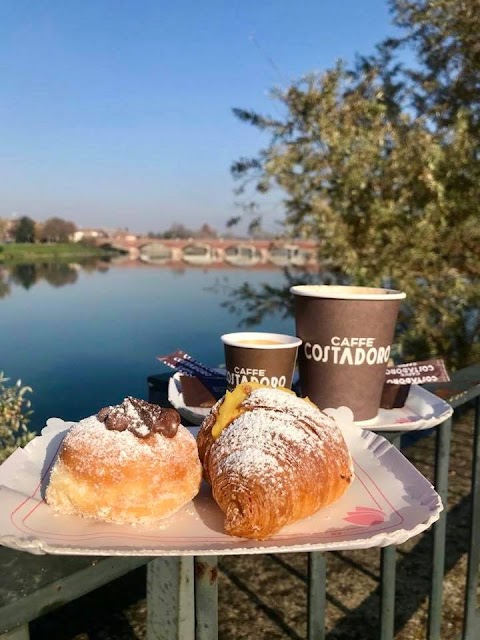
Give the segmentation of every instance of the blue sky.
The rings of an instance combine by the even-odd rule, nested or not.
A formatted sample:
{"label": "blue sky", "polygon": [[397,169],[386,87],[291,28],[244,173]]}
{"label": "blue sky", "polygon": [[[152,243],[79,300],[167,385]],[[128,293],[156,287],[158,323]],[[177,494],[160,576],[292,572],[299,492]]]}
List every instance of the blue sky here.
{"label": "blue sky", "polygon": [[[372,53],[375,44],[393,33],[386,0],[217,0],[164,2],[159,0],[1,0],[0,5],[0,217],[28,215],[39,221],[55,215],[72,220],[79,226],[127,227],[137,231],[163,231],[177,221],[197,229],[204,221],[222,230],[227,219],[236,213],[230,166],[237,157],[255,154],[265,141],[259,133],[234,118],[231,107],[245,107],[275,114],[275,105],[267,95],[273,86],[283,86],[309,72],[330,68],[339,57],[352,62],[355,53]],[[282,216],[281,203],[274,198],[263,207],[267,227]]]}

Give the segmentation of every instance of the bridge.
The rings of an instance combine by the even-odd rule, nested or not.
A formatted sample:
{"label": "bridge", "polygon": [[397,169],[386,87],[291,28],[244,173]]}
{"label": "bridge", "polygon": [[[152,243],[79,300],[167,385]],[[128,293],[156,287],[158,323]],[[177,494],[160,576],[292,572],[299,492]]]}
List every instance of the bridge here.
{"label": "bridge", "polygon": [[97,246],[109,246],[121,252],[129,260],[166,265],[180,263],[202,266],[228,264],[241,267],[266,266],[292,266],[313,267],[317,265],[318,243],[312,241],[284,239],[267,240],[226,238],[153,239],[149,237],[140,237],[126,233],[121,235],[96,239]]}

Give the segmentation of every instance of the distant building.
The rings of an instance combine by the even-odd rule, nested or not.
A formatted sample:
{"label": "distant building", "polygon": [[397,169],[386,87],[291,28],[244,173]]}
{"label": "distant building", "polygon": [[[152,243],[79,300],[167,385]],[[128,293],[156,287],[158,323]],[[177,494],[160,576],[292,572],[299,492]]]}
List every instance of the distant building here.
{"label": "distant building", "polygon": [[18,220],[12,220],[2,219],[0,222],[0,242],[4,242],[9,243],[14,241],[15,235],[15,231]]}
{"label": "distant building", "polygon": [[118,230],[111,232],[110,237],[116,241],[122,241],[128,243],[132,243],[137,241],[138,237],[137,235],[127,230]]}
{"label": "distant building", "polygon": [[105,230],[101,229],[87,228],[79,229],[73,233],[73,242],[79,242],[83,240],[95,240],[103,238],[108,238],[108,234]]}

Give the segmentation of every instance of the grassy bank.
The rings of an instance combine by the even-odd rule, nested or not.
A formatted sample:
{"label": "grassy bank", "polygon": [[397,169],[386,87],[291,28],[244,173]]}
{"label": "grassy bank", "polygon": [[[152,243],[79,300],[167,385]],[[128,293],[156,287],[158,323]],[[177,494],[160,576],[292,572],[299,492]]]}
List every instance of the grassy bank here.
{"label": "grassy bank", "polygon": [[113,250],[104,249],[89,245],[76,243],[53,243],[49,244],[13,243],[11,244],[0,244],[0,263],[6,264],[11,263],[16,263],[54,261],[109,257],[118,253]]}

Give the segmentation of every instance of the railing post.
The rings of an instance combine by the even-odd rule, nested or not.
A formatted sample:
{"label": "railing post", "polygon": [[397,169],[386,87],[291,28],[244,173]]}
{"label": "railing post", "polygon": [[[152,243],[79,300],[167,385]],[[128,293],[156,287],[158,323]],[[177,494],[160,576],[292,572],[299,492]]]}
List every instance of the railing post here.
{"label": "railing post", "polygon": [[448,495],[448,480],[452,418],[450,418],[436,428],[436,448],[435,457],[436,461],[435,472],[435,489],[442,499],[444,510],[440,515],[439,520],[433,525],[433,558],[432,577],[429,606],[428,631],[428,640],[440,640],[442,613],[443,584],[445,564],[446,530],[446,518]]}
{"label": "railing post", "polygon": [[[393,640],[394,636],[395,608],[396,580],[396,546],[390,545],[381,549],[381,591],[380,614],[380,640]],[[401,434],[396,434],[389,438],[392,444],[399,449],[401,445]]]}
{"label": "railing post", "polygon": [[194,604],[193,557],[158,557],[147,564],[147,640],[194,640]]}
{"label": "railing post", "polygon": [[475,640],[478,636],[477,589],[478,585],[480,554],[480,440],[480,399],[478,396],[475,403],[474,433],[471,490],[471,504],[469,544],[464,617],[463,640]]}
{"label": "railing post", "polygon": [[396,572],[396,547],[393,545],[381,548],[381,587],[380,640],[393,640],[394,636],[395,596],[396,590],[395,586]]}
{"label": "railing post", "polygon": [[325,636],[325,620],[326,598],[326,560],[324,555],[320,552],[308,552],[308,606],[307,629],[307,636],[308,640],[324,640]]}
{"label": "railing post", "polygon": [[216,556],[197,556],[195,559],[195,618],[196,640],[216,640],[218,637],[218,564]]}

